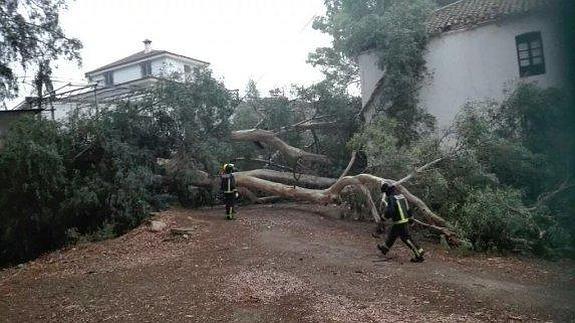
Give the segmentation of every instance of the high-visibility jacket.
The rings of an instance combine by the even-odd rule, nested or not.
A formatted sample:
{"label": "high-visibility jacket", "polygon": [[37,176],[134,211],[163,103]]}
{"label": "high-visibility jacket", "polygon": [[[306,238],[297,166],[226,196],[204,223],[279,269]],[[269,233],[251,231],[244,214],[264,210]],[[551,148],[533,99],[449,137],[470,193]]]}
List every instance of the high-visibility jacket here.
{"label": "high-visibility jacket", "polygon": [[407,201],[403,194],[396,194],[394,195],[387,196],[387,206],[386,210],[384,214],[385,218],[391,218],[394,224],[401,224],[409,222],[409,218],[413,215],[410,209]]}
{"label": "high-visibility jacket", "polygon": [[222,190],[224,194],[229,194],[237,192],[236,187],[235,178],[233,174],[222,174],[221,177],[221,192]]}

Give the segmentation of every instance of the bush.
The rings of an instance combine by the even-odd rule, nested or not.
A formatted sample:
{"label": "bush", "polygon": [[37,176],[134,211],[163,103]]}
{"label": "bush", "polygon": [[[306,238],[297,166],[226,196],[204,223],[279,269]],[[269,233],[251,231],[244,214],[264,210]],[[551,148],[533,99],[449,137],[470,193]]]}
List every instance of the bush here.
{"label": "bush", "polygon": [[[98,240],[121,234],[138,225],[154,210],[166,207],[182,191],[165,184],[165,171],[157,163],[157,158],[170,158],[175,152],[188,157],[189,164],[212,173],[228,151],[221,139],[229,130],[229,122],[232,111],[232,100],[228,91],[205,70],[197,70],[194,83],[161,82],[138,102],[116,102],[113,108],[77,113],[70,116],[63,126],[44,119],[24,118],[12,124],[8,132],[0,158],[0,265],[25,261],[67,243]],[[194,201],[194,207],[211,200],[202,192]]]}
{"label": "bush", "polygon": [[[349,144],[353,149],[363,149],[369,160],[368,171],[386,178],[398,179],[408,174],[417,167],[444,155],[444,160],[407,183],[410,190],[424,200],[434,210],[453,223],[457,223],[459,229],[475,250],[527,251],[546,256],[573,254],[575,243],[575,200],[572,187],[540,203],[540,197],[547,192],[553,192],[559,185],[567,180],[573,180],[567,165],[573,165],[574,150],[572,137],[573,125],[566,121],[570,108],[561,92],[555,89],[542,89],[528,84],[517,87],[502,103],[490,102],[476,102],[467,104],[453,125],[454,135],[450,142],[444,143],[436,136],[430,135],[403,146],[394,134],[400,126],[394,119],[380,117],[356,134]],[[456,149],[456,155],[449,154]]]}
{"label": "bush", "polygon": [[62,145],[58,127],[55,123],[33,118],[26,118],[15,123],[5,139],[5,146],[0,157],[0,262],[9,261],[22,261],[30,255],[36,255],[48,248],[56,247],[64,236],[65,219],[59,217],[59,202],[65,197],[67,181],[65,175],[66,171],[61,151]]}
{"label": "bush", "polygon": [[461,215],[457,222],[457,224],[467,238],[472,244],[474,249],[478,251],[509,250],[513,249],[517,246],[516,239],[523,238],[530,233],[529,223],[531,219],[527,213],[523,214],[512,210],[512,208],[524,208],[521,203],[521,197],[518,191],[510,189],[494,189],[487,188],[480,190],[474,190],[470,191],[461,210]]}

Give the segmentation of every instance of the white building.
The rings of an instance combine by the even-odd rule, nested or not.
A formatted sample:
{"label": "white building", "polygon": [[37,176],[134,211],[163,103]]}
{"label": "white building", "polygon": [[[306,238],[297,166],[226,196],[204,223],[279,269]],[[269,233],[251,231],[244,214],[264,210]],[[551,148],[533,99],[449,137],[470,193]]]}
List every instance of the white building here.
{"label": "white building", "polygon": [[151,40],[144,40],[144,50],[86,73],[85,76],[90,83],[97,83],[100,88],[106,88],[110,89],[125,86],[136,82],[140,84],[152,82],[158,78],[167,77],[176,74],[182,77],[186,77],[190,75],[195,67],[204,67],[209,65],[209,63],[185,56],[162,50],[157,50],[151,49]]}
{"label": "white building", "polygon": [[[436,117],[440,128],[449,125],[459,110],[466,102],[487,99],[501,100],[504,96],[504,90],[512,88],[517,82],[533,82],[543,87],[561,86],[567,78],[565,65],[566,59],[564,41],[551,5],[557,0],[461,0],[434,11],[427,25],[433,33],[425,57],[430,77],[424,81],[419,92],[420,104]],[[375,53],[368,51],[358,57],[361,81],[361,92],[364,105],[372,101],[378,94],[377,84],[384,74],[378,67]]]}
{"label": "white building", "polygon": [[[73,109],[98,105],[118,99],[134,98],[138,95],[139,91],[152,85],[160,79],[168,77],[177,77],[182,80],[190,80],[194,68],[207,67],[210,63],[164,50],[152,50],[150,40],[145,40],[143,50],[93,70],[85,73],[88,85],[61,89],[51,97],[45,97],[42,101],[42,108],[46,109],[43,115],[57,119],[65,117],[68,112]],[[26,109],[38,104],[27,102],[38,102],[38,98],[30,98],[19,105],[16,109]]]}

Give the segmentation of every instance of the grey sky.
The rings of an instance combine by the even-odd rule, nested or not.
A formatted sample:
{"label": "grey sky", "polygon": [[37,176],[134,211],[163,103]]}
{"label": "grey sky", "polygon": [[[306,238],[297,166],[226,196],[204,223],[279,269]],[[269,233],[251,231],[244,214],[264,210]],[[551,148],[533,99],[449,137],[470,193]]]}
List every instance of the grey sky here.
{"label": "grey sky", "polygon": [[[154,49],[163,49],[210,62],[217,78],[223,79],[228,88],[244,90],[247,81],[251,78],[257,81],[261,91],[265,92],[272,88],[288,86],[293,83],[308,84],[321,79],[321,74],[306,62],[307,54],[317,47],[329,45],[328,37],[312,29],[312,17],[324,13],[323,0],[317,0],[96,0],[78,0],[69,4],[69,9],[61,14],[62,25],[68,35],[79,38],[85,44],[81,54],[84,65],[79,68],[71,62],[59,62],[53,77],[59,82],[85,82],[83,76],[85,72],[126,56],[143,49],[142,39],[150,38]],[[22,95],[26,95],[30,88],[23,88]],[[58,87],[64,83],[55,83]]]}

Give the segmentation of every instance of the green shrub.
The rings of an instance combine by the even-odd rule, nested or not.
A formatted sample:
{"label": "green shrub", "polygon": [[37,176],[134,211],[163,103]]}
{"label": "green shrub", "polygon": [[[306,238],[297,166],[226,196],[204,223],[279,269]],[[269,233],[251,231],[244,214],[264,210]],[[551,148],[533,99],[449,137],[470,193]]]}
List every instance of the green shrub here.
{"label": "green shrub", "polygon": [[570,237],[568,231],[561,227],[555,218],[548,213],[544,208],[536,209],[527,208],[523,205],[521,192],[512,188],[500,189],[485,188],[471,191],[461,209],[461,214],[457,221],[458,227],[472,244],[474,251],[504,251],[527,252],[551,257],[559,255],[560,251],[566,252]]}
{"label": "green shrub", "polygon": [[521,197],[518,191],[509,189],[497,189],[493,190],[487,187],[487,189],[470,191],[461,210],[461,216],[457,224],[472,244],[475,250],[481,251],[492,250],[509,250],[515,247],[514,239],[522,237],[528,228],[528,219],[519,212],[515,212],[510,208],[519,206],[522,207],[521,202]]}
{"label": "green shrub", "polygon": [[[228,91],[205,70],[196,70],[194,83],[161,82],[138,102],[117,102],[113,108],[79,112],[70,116],[63,126],[45,119],[24,118],[12,124],[8,132],[0,158],[0,265],[25,261],[68,243],[98,240],[116,236],[138,225],[154,210],[164,208],[181,192],[164,183],[165,172],[157,163],[157,158],[171,158],[175,152],[187,156],[191,166],[213,173],[229,149],[220,139],[228,134],[233,102]],[[201,192],[193,200],[194,207],[211,201],[210,193]]]}
{"label": "green shrub", "polygon": [[64,220],[59,215],[59,203],[65,198],[67,181],[65,175],[66,171],[61,151],[61,140],[58,127],[55,123],[33,118],[26,118],[14,123],[5,140],[5,146],[0,156],[0,263],[8,261],[20,262],[31,256],[36,256],[48,248],[57,247],[64,236]]}

